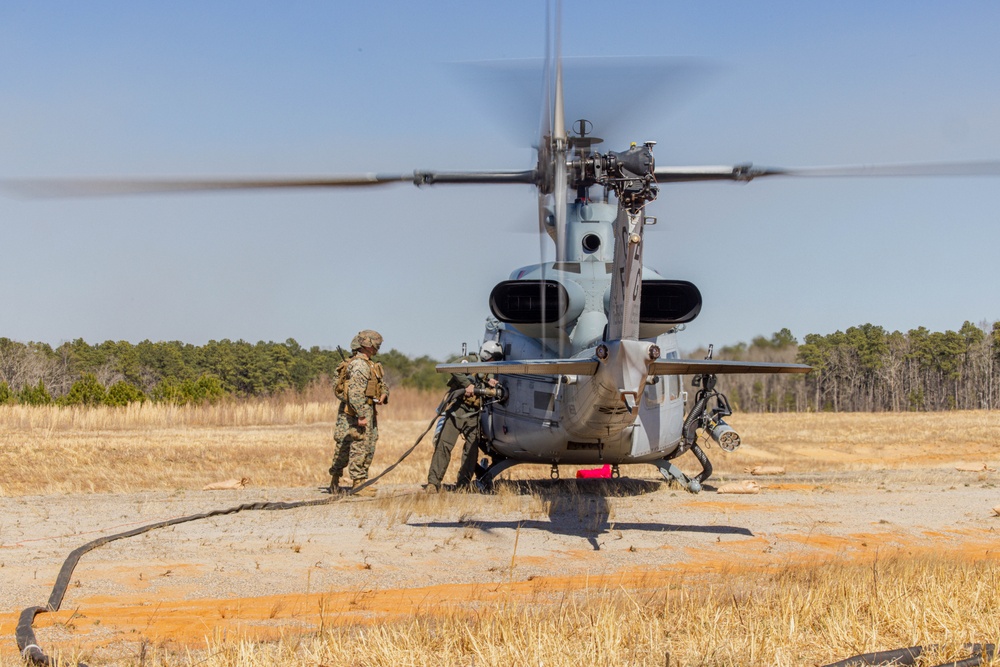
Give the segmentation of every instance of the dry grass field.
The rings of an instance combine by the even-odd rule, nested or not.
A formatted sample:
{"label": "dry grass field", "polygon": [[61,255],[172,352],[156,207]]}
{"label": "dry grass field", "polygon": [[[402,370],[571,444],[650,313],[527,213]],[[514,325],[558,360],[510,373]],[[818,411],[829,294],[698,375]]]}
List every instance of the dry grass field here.
{"label": "dry grass field", "polygon": [[[194,489],[222,479],[248,477],[256,487],[309,486],[328,483],[326,472],[332,452],[332,425],[336,418],[336,402],[257,402],[198,407],[181,407],[146,404],[120,408],[76,408],[0,406],[0,496],[40,495],[77,492],[126,493],[151,489]],[[957,461],[981,463],[985,458],[997,462],[1000,439],[1000,414],[987,412],[853,414],[848,413],[740,414],[731,419],[746,443],[734,454],[712,456],[717,474],[735,473],[756,464],[784,465],[790,472],[880,469],[920,469]],[[401,390],[380,417],[380,446],[373,473],[397,459],[429,425],[440,397]],[[424,481],[432,449],[422,446],[393,473],[392,481],[408,483]],[[512,477],[547,477],[547,470],[541,467],[514,468]],[[625,474],[657,479],[652,467],[639,465]]]}
{"label": "dry grass field", "polygon": [[[625,480],[595,483],[549,480],[545,466],[519,466],[495,496],[419,494],[432,451],[428,441],[379,484],[379,497],[310,509],[206,522],[204,527],[115,543],[84,557],[62,611],[37,617],[39,640],[49,653],[94,664],[248,666],[255,665],[665,665],[725,665],[819,665],[862,652],[922,644],[939,645],[920,664],[933,665],[969,655],[962,643],[1000,640],[1000,520],[987,510],[1000,504],[1000,413],[733,415],[745,445],[731,455],[709,448],[719,482],[747,478],[746,469],[761,464],[784,466],[786,475],[762,480],[758,496],[689,495],[665,485],[651,466],[624,466]],[[335,405],[281,402],[188,408],[79,409],[0,407],[0,666],[19,664],[12,627],[19,609],[44,602],[63,557],[85,541],[160,518],[260,499],[319,498],[316,488],[327,483]],[[381,438],[372,473],[394,462],[428,425],[439,397],[399,392],[380,419]],[[251,481],[244,491],[202,492],[204,484],[244,476]],[[680,466],[693,473],[698,467],[687,455]],[[959,466],[983,466],[982,472],[957,472]]]}

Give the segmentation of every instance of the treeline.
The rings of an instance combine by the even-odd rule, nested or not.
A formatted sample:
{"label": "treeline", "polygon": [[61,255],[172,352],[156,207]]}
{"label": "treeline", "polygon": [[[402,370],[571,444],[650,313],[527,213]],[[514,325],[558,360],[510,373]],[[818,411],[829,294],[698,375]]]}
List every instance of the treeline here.
{"label": "treeline", "polygon": [[[150,400],[178,404],[217,402],[226,398],[268,397],[290,392],[301,393],[318,384],[329,384],[341,359],[340,351],[301,347],[293,338],[283,342],[211,341],[202,347],[175,341],[130,343],[109,341],[91,346],[80,338],[54,347],[44,343],[23,343],[0,337],[0,404],[122,405]],[[412,359],[394,349],[379,355],[391,385],[443,391],[447,378],[435,372],[436,361],[426,356]]]}
{"label": "treeline", "polygon": [[[922,327],[904,333],[866,324],[825,335],[808,333],[800,344],[787,329],[717,351],[716,359],[806,363],[814,369],[806,375],[731,375],[720,378],[719,386],[737,410],[761,412],[806,411],[931,411],[957,409],[994,409],[1000,406],[1000,322],[978,326],[966,321],[958,331],[932,332]],[[291,338],[283,342],[211,341],[202,347],[178,342],[107,342],[91,345],[80,339],[54,347],[44,343],[22,343],[0,337],[0,404],[120,405],[148,401],[189,404],[214,403],[225,399],[272,397],[292,392],[301,394],[317,386],[329,386],[342,357],[339,350],[304,348]],[[379,355],[391,385],[443,392],[447,377],[434,371],[437,361],[426,356],[413,359],[393,349]],[[704,356],[704,350],[686,356]]]}
{"label": "treeline", "polygon": [[932,411],[959,409],[994,409],[1000,406],[1000,322],[976,326],[967,320],[958,331],[932,332],[922,327],[905,332],[889,332],[880,326],[865,324],[827,335],[807,334],[801,345],[786,328],[768,338],[759,336],[750,343],[723,348],[715,358],[754,361],[800,362],[812,366],[813,371],[805,375],[740,375],[721,378],[719,386],[738,410],[760,412],[809,411]]}

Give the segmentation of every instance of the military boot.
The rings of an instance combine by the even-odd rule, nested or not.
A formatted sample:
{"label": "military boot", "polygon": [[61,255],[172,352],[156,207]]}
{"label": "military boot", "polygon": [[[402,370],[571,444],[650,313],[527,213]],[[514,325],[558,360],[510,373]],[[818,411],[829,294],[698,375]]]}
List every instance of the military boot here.
{"label": "military boot", "polygon": [[352,491],[352,495],[366,497],[374,497],[376,493],[375,489],[371,487],[367,487],[359,491],[357,490],[367,482],[367,478],[362,478],[353,480]]}

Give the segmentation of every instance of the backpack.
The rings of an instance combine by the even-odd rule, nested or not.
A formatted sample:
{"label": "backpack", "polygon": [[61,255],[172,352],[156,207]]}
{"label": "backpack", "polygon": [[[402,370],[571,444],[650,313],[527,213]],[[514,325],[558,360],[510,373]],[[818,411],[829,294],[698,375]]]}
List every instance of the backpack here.
{"label": "backpack", "polygon": [[348,398],[347,389],[347,370],[351,359],[345,359],[340,362],[336,369],[336,380],[334,384],[334,394],[341,402],[347,402]]}

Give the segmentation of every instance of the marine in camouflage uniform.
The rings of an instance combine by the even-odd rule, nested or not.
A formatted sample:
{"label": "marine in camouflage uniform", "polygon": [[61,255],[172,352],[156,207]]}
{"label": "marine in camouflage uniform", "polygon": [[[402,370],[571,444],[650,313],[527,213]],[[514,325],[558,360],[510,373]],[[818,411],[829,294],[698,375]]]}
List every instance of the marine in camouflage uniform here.
{"label": "marine in camouflage uniform", "polygon": [[330,490],[335,492],[345,467],[352,481],[352,486],[357,487],[366,482],[378,439],[377,418],[377,405],[387,403],[389,394],[381,364],[372,360],[383,340],[381,335],[371,330],[363,330],[353,339],[351,346],[354,355],[347,366],[346,399],[341,402],[334,432],[336,448],[332,464],[329,470],[332,478]]}
{"label": "marine in camouflage uniform", "polygon": [[[426,490],[431,493],[439,491],[458,437],[462,435],[465,441],[457,481],[458,487],[467,487],[472,484],[480,447],[485,441],[480,424],[480,413],[485,399],[476,392],[477,388],[488,397],[496,395],[497,380],[494,375],[478,374],[454,374],[449,381],[449,392],[464,388],[463,393],[441,417],[435,439],[435,447],[428,474]],[[485,344],[479,358],[483,361],[498,361],[503,358],[498,345],[493,348]]]}

